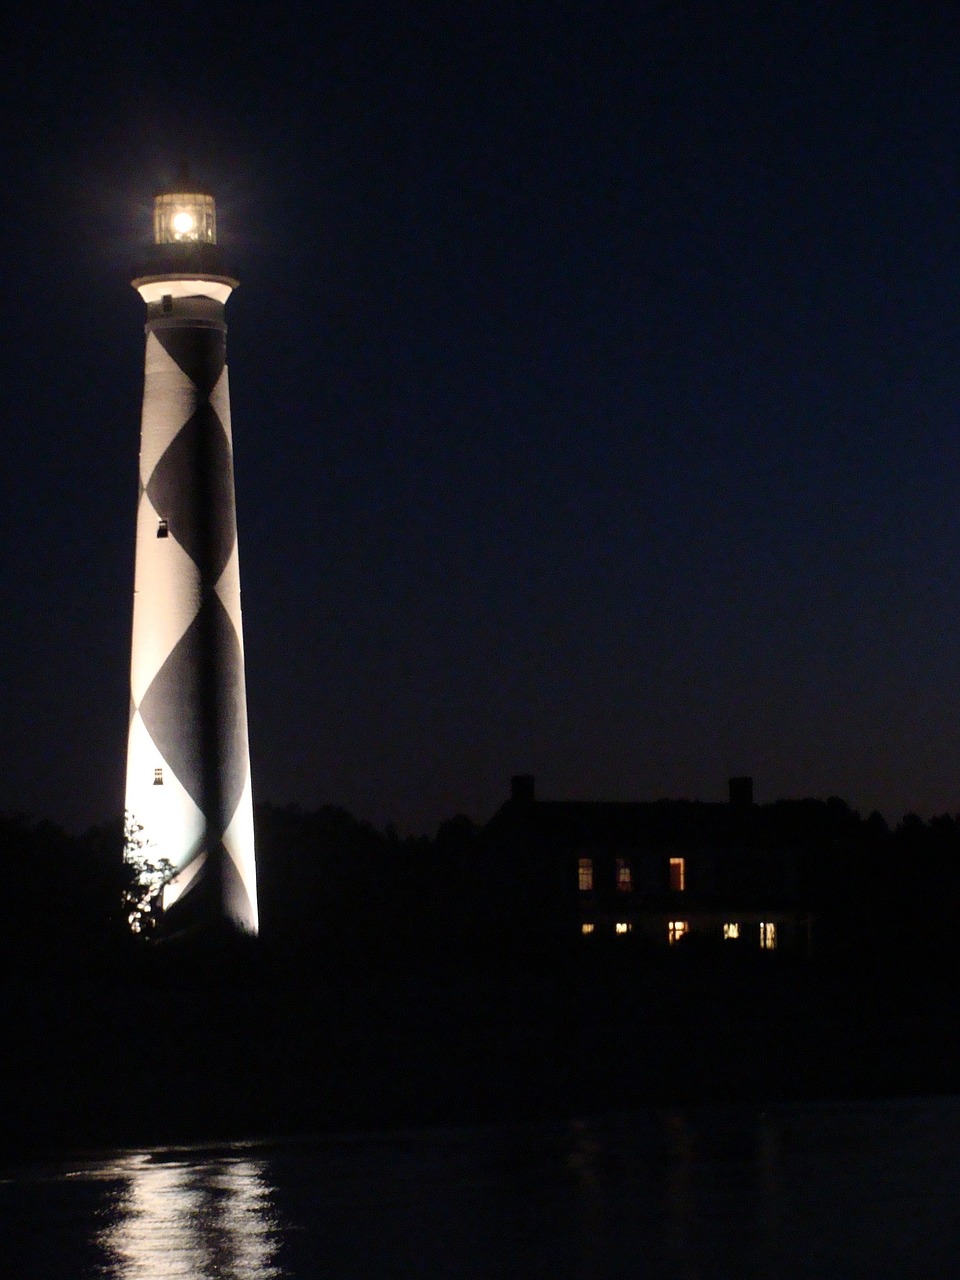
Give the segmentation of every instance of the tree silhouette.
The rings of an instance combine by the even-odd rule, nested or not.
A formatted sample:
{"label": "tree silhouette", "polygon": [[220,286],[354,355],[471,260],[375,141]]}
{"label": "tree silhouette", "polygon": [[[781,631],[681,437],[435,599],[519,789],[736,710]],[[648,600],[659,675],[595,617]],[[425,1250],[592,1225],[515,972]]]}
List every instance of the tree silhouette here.
{"label": "tree silhouette", "polygon": [[144,836],[144,828],[131,813],[125,811],[124,832],[124,860],[130,871],[130,880],[123,888],[123,901],[131,931],[135,934],[150,934],[156,927],[159,915],[157,910],[164,887],[172,878],[176,868],[168,858],[156,856],[153,843]]}

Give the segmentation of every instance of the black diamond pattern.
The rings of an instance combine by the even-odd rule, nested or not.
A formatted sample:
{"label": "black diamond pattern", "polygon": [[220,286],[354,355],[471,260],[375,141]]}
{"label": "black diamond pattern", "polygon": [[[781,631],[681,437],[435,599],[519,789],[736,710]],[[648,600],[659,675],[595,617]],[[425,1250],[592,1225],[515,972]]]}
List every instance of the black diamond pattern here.
{"label": "black diamond pattern", "polygon": [[225,363],[225,332],[222,326],[210,327],[153,325],[151,330],[160,344],[197,388],[199,398],[205,399],[209,397],[219,378]]}
{"label": "black diamond pattern", "polygon": [[221,842],[213,840],[206,850],[206,861],[187,889],[168,910],[168,920],[174,930],[203,927],[221,919],[225,909],[229,919],[250,921],[254,915],[248,891],[232,859]]}
{"label": "black diamond pattern", "polygon": [[180,544],[198,567],[203,585],[216,584],[232,552],[236,534],[234,483],[231,448],[220,419],[208,401],[203,401],[171,442],[157,463],[146,487],[150,501],[160,516],[168,521],[169,532]]}
{"label": "black diamond pattern", "polygon": [[240,645],[232,622],[216,592],[207,592],[198,614],[157,673],[141,701],[139,710],[147,731],[171,769],[207,819],[209,828],[222,834],[233,817],[244,786],[246,774],[246,726],[243,711],[243,671]]}

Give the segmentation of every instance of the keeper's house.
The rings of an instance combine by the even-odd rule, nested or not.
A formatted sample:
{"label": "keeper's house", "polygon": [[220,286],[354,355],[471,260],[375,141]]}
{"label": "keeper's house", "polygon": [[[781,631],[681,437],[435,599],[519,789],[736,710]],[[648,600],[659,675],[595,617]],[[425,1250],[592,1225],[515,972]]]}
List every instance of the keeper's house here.
{"label": "keeper's house", "polygon": [[505,913],[516,919],[516,908],[547,932],[582,937],[584,946],[634,942],[688,948],[707,944],[749,950],[805,955],[809,949],[810,917],[804,905],[800,871],[805,851],[789,812],[800,801],[755,806],[752,778],[731,778],[728,803],[663,800],[652,802],[546,801],[536,799],[534,778],[523,774],[512,779],[511,797],[484,828],[483,846],[500,892],[509,898]]}

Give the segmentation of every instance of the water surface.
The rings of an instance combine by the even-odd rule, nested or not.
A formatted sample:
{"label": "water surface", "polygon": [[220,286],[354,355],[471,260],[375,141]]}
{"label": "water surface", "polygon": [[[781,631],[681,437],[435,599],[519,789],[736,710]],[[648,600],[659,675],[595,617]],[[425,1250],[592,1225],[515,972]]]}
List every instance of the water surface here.
{"label": "water surface", "polygon": [[9,1171],[0,1183],[0,1276],[72,1280],[245,1280],[383,1277],[510,1277],[597,1280],[620,1276],[710,1280],[715,1277],[897,1277],[954,1277],[960,1274],[960,1101],[938,1099],[883,1103],[638,1113],[535,1127],[509,1126],[334,1137],[312,1141],[139,1151]]}

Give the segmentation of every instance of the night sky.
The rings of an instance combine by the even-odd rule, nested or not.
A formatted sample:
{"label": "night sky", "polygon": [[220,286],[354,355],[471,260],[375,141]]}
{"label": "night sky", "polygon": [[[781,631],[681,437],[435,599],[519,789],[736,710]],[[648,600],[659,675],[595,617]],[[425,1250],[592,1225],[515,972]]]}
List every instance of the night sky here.
{"label": "night sky", "polygon": [[506,795],[512,772],[535,772],[542,796],[650,799],[666,795],[721,799],[729,774],[754,773],[758,798],[835,794],[891,817],[960,810],[960,15],[952,3],[565,4],[141,5],[27,6],[2,35],[0,388],[3,396],[0,804],[80,828],[122,812],[144,311],[129,282],[138,244],[149,238],[152,195],[184,162],[217,199],[221,237],[243,282],[227,309],[255,800],[343,805],[362,818],[423,832],[459,810],[484,821]]}

